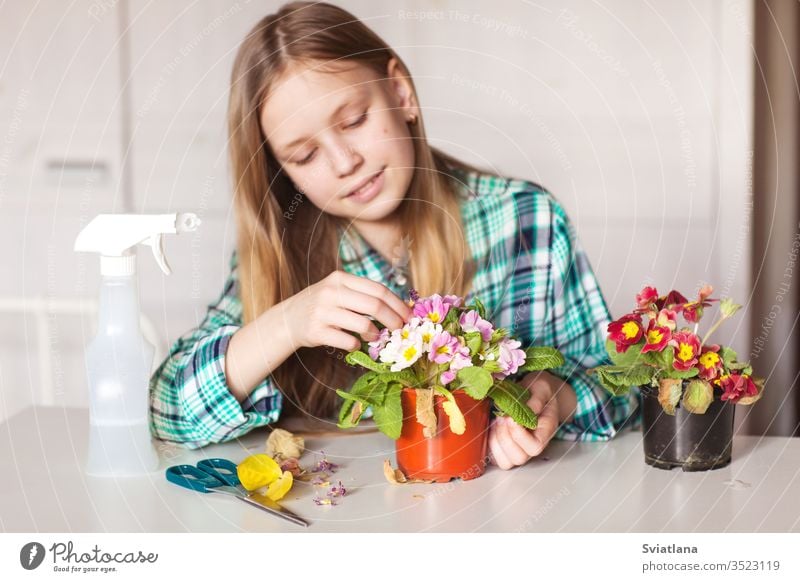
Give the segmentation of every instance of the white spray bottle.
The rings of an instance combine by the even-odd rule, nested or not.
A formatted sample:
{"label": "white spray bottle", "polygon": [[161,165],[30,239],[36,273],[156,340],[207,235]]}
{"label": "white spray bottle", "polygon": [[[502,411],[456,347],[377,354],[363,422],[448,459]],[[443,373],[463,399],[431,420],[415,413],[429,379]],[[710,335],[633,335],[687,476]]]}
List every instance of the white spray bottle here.
{"label": "white spray bottle", "polygon": [[163,235],[194,231],[200,224],[198,217],[191,213],[157,215],[99,214],[79,233],[73,250],[80,252],[95,252],[100,254],[101,284],[97,334],[86,348],[86,366],[89,386],[90,416],[89,444],[86,473],[96,476],[133,476],[158,471],[159,459],[150,434],[148,416],[149,382],[155,349],[141,334],[136,267],[136,245],[143,244],[151,246],[156,261],[165,274],[172,272],[164,256]]}

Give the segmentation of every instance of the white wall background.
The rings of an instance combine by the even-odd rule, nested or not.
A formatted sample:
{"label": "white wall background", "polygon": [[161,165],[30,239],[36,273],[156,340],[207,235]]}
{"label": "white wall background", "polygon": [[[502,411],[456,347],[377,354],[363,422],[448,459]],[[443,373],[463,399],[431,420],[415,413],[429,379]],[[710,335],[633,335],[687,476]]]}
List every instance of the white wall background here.
{"label": "white wall background", "polygon": [[[749,300],[750,165],[753,85],[751,5],[743,0],[707,0],[666,2],[513,0],[503,1],[339,1],[382,35],[406,59],[419,90],[428,133],[435,145],[502,173],[541,182],[563,202],[576,225],[615,316],[630,310],[634,294],[646,283],[693,292],[706,280],[746,304]],[[78,229],[99,212],[197,212],[204,221],[201,232],[166,242],[174,274],[164,278],[144,250],[139,258],[141,306],[154,325],[162,349],[202,319],[207,305],[219,295],[235,240],[226,167],[224,123],[228,80],[236,47],[250,26],[280,4],[272,1],[43,0],[37,3],[4,3],[0,8],[0,331],[0,420],[34,403],[85,407],[87,400],[82,349],[93,333],[94,316],[58,310],[64,300],[95,301],[99,279],[97,259],[71,252]],[[749,346],[746,313],[720,337],[742,350]],[[51,311],[31,312],[37,299]]]}

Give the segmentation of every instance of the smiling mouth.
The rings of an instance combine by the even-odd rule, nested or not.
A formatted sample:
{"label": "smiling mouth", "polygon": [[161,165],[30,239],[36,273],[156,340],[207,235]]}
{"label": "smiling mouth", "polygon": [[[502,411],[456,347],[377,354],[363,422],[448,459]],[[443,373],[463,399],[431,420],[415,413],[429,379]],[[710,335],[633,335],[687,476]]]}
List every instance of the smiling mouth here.
{"label": "smiling mouth", "polygon": [[381,175],[384,171],[385,167],[379,171],[375,173],[369,181],[362,186],[357,189],[352,191],[345,196],[345,198],[360,194],[370,189],[375,182]]}

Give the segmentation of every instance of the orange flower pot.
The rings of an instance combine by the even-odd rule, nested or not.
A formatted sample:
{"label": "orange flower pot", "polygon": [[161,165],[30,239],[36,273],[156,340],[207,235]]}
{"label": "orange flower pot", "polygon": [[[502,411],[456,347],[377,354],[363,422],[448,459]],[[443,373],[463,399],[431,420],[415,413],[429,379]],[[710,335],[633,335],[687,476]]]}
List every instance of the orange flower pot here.
{"label": "orange flower pot", "polygon": [[474,400],[462,390],[453,391],[453,396],[465,418],[466,428],[464,434],[458,435],[450,431],[448,416],[441,406],[446,397],[439,395],[434,396],[434,407],[437,420],[437,434],[427,439],[423,434],[423,427],[416,419],[416,390],[404,387],[401,397],[404,421],[401,435],[396,442],[396,454],[398,467],[409,478],[447,482],[454,478],[469,480],[484,474],[487,462],[491,402],[488,398],[481,401]]}

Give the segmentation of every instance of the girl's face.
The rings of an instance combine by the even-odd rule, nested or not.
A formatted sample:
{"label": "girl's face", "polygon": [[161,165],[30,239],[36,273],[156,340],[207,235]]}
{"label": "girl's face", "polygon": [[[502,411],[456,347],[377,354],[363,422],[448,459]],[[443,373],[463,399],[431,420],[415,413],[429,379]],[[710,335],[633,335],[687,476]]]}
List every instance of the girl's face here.
{"label": "girl's face", "polygon": [[[286,73],[273,87],[260,112],[260,122],[273,154],[295,186],[317,207],[327,213],[360,221],[377,221],[389,217],[405,197],[414,172],[414,146],[407,123],[410,116],[419,116],[410,83],[399,76],[398,61],[391,59],[386,75],[378,75],[367,67],[350,64],[340,65],[336,72],[314,70],[312,66],[297,66]],[[367,188],[357,189],[367,182]]]}

